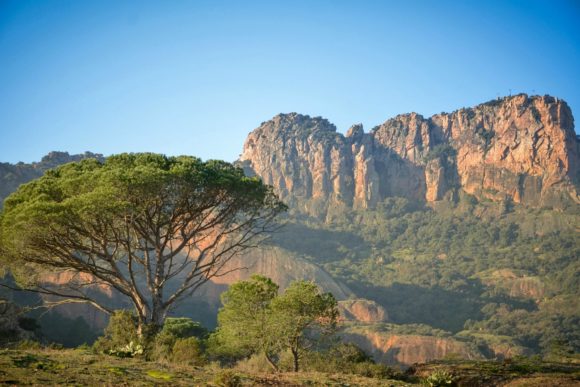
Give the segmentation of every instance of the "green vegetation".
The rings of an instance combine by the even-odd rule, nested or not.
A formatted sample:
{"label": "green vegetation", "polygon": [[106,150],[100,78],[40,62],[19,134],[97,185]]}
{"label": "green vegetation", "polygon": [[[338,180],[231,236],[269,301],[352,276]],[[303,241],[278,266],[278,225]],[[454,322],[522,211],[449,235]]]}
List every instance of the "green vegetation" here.
{"label": "green vegetation", "polygon": [[320,340],[335,330],[338,315],[337,302],[330,293],[321,293],[315,284],[304,281],[296,281],[290,284],[283,294],[278,295],[278,286],[269,279],[255,274],[250,280],[233,284],[222,296],[223,307],[218,314],[218,328],[212,339],[215,354],[225,354],[236,357],[245,357],[255,354],[263,354],[274,370],[280,369],[277,360],[281,352],[288,350],[292,354],[293,368],[296,373],[299,369],[300,359],[307,350],[313,349]]}
{"label": "green vegetation", "polygon": [[[94,158],[67,164],[46,172],[41,178],[21,186],[5,200],[0,217],[0,244],[2,265],[9,268],[22,287],[58,297],[64,302],[84,302],[110,314],[113,308],[106,299],[91,292],[91,288],[98,287],[107,289],[130,302],[134,309],[140,337],[151,325],[153,331],[162,325],[167,312],[183,299],[188,298],[201,285],[220,273],[219,269],[234,255],[251,244],[259,242],[259,237],[270,230],[277,214],[286,209],[271,190],[258,179],[245,177],[243,171],[229,163],[218,161],[203,162],[195,157],[167,157],[155,153],[113,155],[101,162]],[[41,277],[48,273],[69,276],[68,280],[57,286],[47,286]]]}
{"label": "green vegetation", "polygon": [[[554,351],[567,354],[580,352],[580,343],[577,327],[580,323],[578,296],[580,292],[580,240],[576,228],[580,215],[577,209],[565,213],[544,209],[530,209],[520,206],[506,206],[502,203],[480,202],[468,195],[462,194],[458,202],[438,203],[436,208],[423,207],[404,198],[389,198],[372,210],[345,210],[330,223],[292,215],[294,220],[270,242],[320,265],[335,278],[345,283],[358,295],[364,295],[386,308],[391,322],[414,329],[408,324],[422,324],[454,334],[466,329],[494,336],[508,336],[515,340],[513,345],[547,356]],[[478,344],[482,353],[493,354],[489,345],[473,337],[464,339]],[[566,348],[552,349],[559,343],[566,343]]]}
{"label": "green vegetation", "polygon": [[[152,361],[146,361],[141,358],[121,358],[88,352],[80,349],[43,349],[31,351],[0,349],[0,384],[5,385],[168,385],[247,386],[263,385],[326,386],[398,386],[425,385],[427,379],[441,369],[451,374],[458,385],[481,385],[482,381],[490,385],[501,385],[511,381],[521,381],[531,386],[564,385],[575,385],[580,374],[579,366],[542,362],[525,358],[519,358],[509,362],[493,362],[455,361],[435,362],[418,366],[410,370],[406,376],[395,373],[395,377],[403,379],[368,377],[350,372],[350,367],[345,369],[339,368],[324,372],[306,370],[299,373],[273,373],[251,372],[238,368],[222,368],[213,363],[201,367]],[[340,359],[339,355],[333,354],[333,359]]]}
{"label": "green vegetation", "polygon": [[449,372],[445,370],[439,369],[430,374],[425,380],[425,385],[432,387],[436,387],[455,386],[455,377]]}
{"label": "green vegetation", "polygon": [[[403,198],[389,198],[372,210],[333,208],[331,223],[294,212],[287,225],[267,243],[319,265],[358,295],[371,299],[387,309],[389,322],[364,327],[388,334],[445,337],[465,342],[489,358],[506,359],[502,362],[460,362],[458,358],[417,371],[406,382],[443,383],[465,380],[464,372],[502,382],[521,375],[577,373],[580,348],[580,261],[580,240],[577,229],[580,211],[572,206],[565,212],[527,208],[510,202],[496,203],[461,193],[452,201],[435,203],[432,208]],[[296,282],[280,295],[278,286],[264,276],[234,284],[223,296],[224,308],[220,311],[217,331],[213,334],[188,318],[169,318],[145,325],[142,310],[115,312],[104,334],[93,346],[73,351],[46,350],[45,345],[53,340],[70,347],[93,342],[95,335],[83,319],[70,320],[55,313],[29,314],[18,320],[18,328],[37,335],[35,339],[16,343],[18,331],[2,331],[2,344],[20,349],[0,353],[0,383],[15,381],[50,384],[52,373],[67,375],[64,382],[94,384],[72,373],[76,368],[67,356],[95,372],[95,383],[113,384],[122,381],[145,383],[239,385],[270,383],[272,370],[281,372],[276,382],[291,380],[294,384],[330,383],[364,381],[368,386],[403,376],[384,365],[376,364],[358,348],[326,339],[336,326],[336,302],[331,295],[321,293],[313,283]],[[272,216],[284,208],[265,186],[253,179],[244,178],[239,170],[224,162],[202,162],[192,158],[168,158],[157,155],[119,155],[104,163],[89,160],[62,167],[23,187],[7,200],[0,224],[4,260],[24,287],[36,285],[37,274],[61,270],[48,262],[22,261],[21,253],[38,253],[36,244],[48,243],[46,229],[35,221],[54,221],[55,231],[71,230],[86,237],[84,248],[97,241],[88,235],[102,226],[137,224],[139,211],[153,210],[165,194],[173,201],[180,194],[168,195],[177,187],[190,196],[188,184],[181,184],[178,176],[201,180],[212,196],[202,196],[211,201],[225,186],[233,201],[251,213],[269,208]],[[146,283],[146,277],[130,277],[129,265],[138,264],[152,249],[131,253],[141,241],[123,233],[125,240],[112,242],[121,250],[110,261],[96,256],[104,266],[93,267],[94,286],[109,286],[116,296],[129,292],[129,299],[140,301],[132,292],[132,281]],[[454,163],[454,150],[444,146],[433,149],[426,158]],[[71,295],[89,298],[100,306],[101,300],[74,281]],[[169,256],[174,252],[176,229],[166,235]],[[114,262],[128,283],[104,272],[115,268]],[[36,305],[38,300],[26,299],[10,296],[23,305]],[[35,242],[19,252],[15,242],[25,242]],[[179,283],[164,288],[169,294],[180,289]],[[247,185],[256,191],[247,198],[238,191],[247,191]],[[80,217],[84,223],[80,229],[71,222]],[[282,372],[301,370],[289,379]],[[148,309],[156,297],[146,295]],[[90,361],[104,364],[98,371]],[[157,210],[167,218],[166,207]],[[345,331],[358,329],[346,323]],[[35,369],[34,377],[23,372]],[[324,209],[324,202],[312,204]],[[90,253],[80,258],[90,261]],[[178,307],[171,312],[180,315]]]}

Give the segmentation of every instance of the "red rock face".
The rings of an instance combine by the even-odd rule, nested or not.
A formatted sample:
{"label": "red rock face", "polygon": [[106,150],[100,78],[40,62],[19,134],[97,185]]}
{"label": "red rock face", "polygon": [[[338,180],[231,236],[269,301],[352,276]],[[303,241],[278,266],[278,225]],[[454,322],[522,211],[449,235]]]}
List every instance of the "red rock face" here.
{"label": "red rock face", "polygon": [[278,115],[248,135],[240,161],[248,170],[261,176],[266,183],[274,186],[284,200],[296,208],[315,215],[324,215],[329,206],[343,206],[355,208],[371,208],[386,197],[399,196],[431,202],[444,199],[448,193],[462,190],[477,197],[495,200],[510,200],[532,206],[562,208],[580,203],[577,188],[580,170],[579,142],[575,134],[572,113],[565,102],[552,97],[517,95],[447,114],[443,113],[426,119],[415,113],[400,115],[365,133],[360,125],[353,126],[345,136],[336,132],[336,128],[325,119],[308,117],[294,113]]}
{"label": "red rock face", "polygon": [[344,340],[355,344],[371,355],[375,361],[386,364],[405,366],[409,366],[415,363],[424,363],[432,360],[445,358],[447,356],[458,356],[464,359],[482,359],[483,355],[465,343],[452,338],[414,335],[400,335],[361,329],[356,333],[351,332],[341,334]]}

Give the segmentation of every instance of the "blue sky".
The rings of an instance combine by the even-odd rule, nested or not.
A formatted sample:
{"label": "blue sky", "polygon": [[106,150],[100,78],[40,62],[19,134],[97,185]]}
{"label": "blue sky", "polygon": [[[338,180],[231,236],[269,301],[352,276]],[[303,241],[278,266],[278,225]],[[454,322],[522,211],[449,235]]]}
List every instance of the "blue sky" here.
{"label": "blue sky", "polygon": [[237,158],[247,133],[279,112],[295,112],[328,118],[342,133],[353,123],[362,122],[367,130],[397,114],[415,111],[426,116],[482,102],[511,93],[550,94],[567,100],[576,116],[580,116],[580,2],[574,1],[248,1],[134,1],[0,0],[0,162],[35,161],[53,149],[77,153],[87,150],[105,154],[146,151],[232,160]]}

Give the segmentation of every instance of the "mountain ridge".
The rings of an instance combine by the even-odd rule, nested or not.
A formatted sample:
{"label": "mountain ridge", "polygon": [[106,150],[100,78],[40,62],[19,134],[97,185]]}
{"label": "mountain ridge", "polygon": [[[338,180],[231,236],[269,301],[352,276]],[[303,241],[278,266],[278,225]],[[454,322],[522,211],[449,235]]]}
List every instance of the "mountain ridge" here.
{"label": "mountain ridge", "polygon": [[418,113],[399,114],[365,133],[360,124],[352,126],[344,136],[327,119],[294,113],[280,114],[262,124],[248,135],[239,161],[250,174],[254,173],[277,189],[282,198],[299,205],[298,201],[310,201],[302,209],[311,214],[323,215],[327,209],[319,201],[354,208],[373,208],[386,197],[401,196],[426,202],[456,199],[460,190],[481,200],[507,200],[535,207],[550,207],[560,209],[579,204],[578,185],[580,178],[580,144],[574,130],[574,120],[568,105],[562,100],[548,96],[529,96],[521,94],[491,101],[472,107],[435,115],[426,119]]}

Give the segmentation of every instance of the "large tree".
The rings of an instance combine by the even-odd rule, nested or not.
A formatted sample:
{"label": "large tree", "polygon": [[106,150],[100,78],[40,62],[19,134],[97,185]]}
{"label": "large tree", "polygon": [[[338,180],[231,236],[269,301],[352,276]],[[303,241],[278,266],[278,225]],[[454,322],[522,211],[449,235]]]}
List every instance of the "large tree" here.
{"label": "large tree", "polygon": [[[107,287],[126,297],[133,304],[141,329],[147,325],[160,326],[171,309],[213,277],[224,274],[224,266],[232,256],[260,242],[262,236],[275,228],[275,216],[286,209],[270,188],[256,178],[245,177],[241,169],[222,161],[202,161],[193,157],[169,157],[157,154],[122,154],[109,157],[103,162],[93,159],[68,164],[47,172],[43,177],[22,186],[5,200],[0,219],[0,257],[18,279],[20,286],[60,297],[65,302],[87,302],[108,313],[112,308],[90,290],[98,286]],[[47,274],[67,272],[68,282],[57,287],[46,282]]]}

